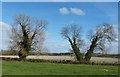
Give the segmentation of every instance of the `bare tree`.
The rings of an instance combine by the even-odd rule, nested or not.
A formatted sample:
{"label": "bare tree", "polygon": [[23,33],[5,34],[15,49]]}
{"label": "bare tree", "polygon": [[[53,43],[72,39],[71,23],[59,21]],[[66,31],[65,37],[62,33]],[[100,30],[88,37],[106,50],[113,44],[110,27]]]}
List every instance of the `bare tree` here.
{"label": "bare tree", "polygon": [[80,36],[81,36],[81,28],[78,28],[78,25],[74,24],[71,24],[67,26],[62,28],[61,34],[64,38],[68,40],[74,53],[75,53],[76,58],[80,63],[83,59],[83,56],[81,52],[80,54],[80,48],[78,48],[82,45],[83,41]]}
{"label": "bare tree", "polygon": [[88,32],[89,34],[88,33],[90,41],[90,46],[89,46],[87,51],[85,55],[85,58],[83,58],[83,56],[81,52],[80,51],[81,46],[84,45],[83,39],[82,41],[80,36],[81,32],[81,29],[78,28],[76,24],[71,24],[66,27],[63,27],[62,32],[61,30],[61,35],[69,41],[71,45],[72,49],[75,54],[78,61],[80,62],[87,61],[89,62],[91,58],[91,57],[95,50],[98,50],[104,52],[105,48],[106,48],[106,44],[108,44],[114,41],[115,41],[116,37],[116,34],[114,30],[113,25],[107,24],[104,23],[104,24],[97,26],[96,30],[94,32],[91,30]]}
{"label": "bare tree", "polygon": [[19,50],[19,57],[22,58],[26,58],[26,57],[29,53],[31,50],[35,50],[39,47],[36,47],[39,45],[37,44],[41,42],[41,46],[43,43],[42,43],[44,40],[44,35],[43,37],[44,33],[44,29],[46,28],[47,24],[47,22],[43,20],[39,19],[31,19],[30,16],[22,15],[24,14],[19,14],[15,19],[14,26],[12,26],[12,30],[11,41],[11,46],[9,46],[13,49]]}
{"label": "bare tree", "polygon": [[86,61],[90,61],[91,57],[94,52],[94,50],[97,50],[95,49],[99,50],[104,51],[105,47],[106,47],[105,44],[109,42],[109,43],[113,41],[115,41],[116,35],[115,31],[114,30],[113,25],[107,24],[103,23],[105,24],[100,25],[96,28],[95,32],[89,31],[90,47],[89,45],[89,47],[86,54],[85,55],[85,59]]}

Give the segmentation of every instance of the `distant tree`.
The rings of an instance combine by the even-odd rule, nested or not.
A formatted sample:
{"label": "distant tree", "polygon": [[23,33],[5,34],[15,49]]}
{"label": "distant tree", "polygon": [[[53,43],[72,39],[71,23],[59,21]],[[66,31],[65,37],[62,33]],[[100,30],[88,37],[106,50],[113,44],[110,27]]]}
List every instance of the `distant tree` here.
{"label": "distant tree", "polygon": [[20,14],[15,18],[14,22],[14,26],[12,26],[11,42],[11,44],[10,48],[13,49],[18,50],[19,52],[19,54],[18,54],[20,58],[26,58],[31,50],[37,50],[41,48],[38,44],[41,43],[39,44],[43,45],[44,37],[44,29],[46,28],[47,24],[47,22],[43,20],[39,19],[32,19],[30,18],[32,17],[28,16],[21,14]]}
{"label": "distant tree", "polygon": [[101,50],[103,53],[105,50],[105,46],[106,48],[105,44],[109,42],[110,43],[113,41],[115,41],[116,35],[115,31],[113,27],[113,25],[107,24],[103,23],[105,24],[102,24],[98,26],[97,27],[95,31],[93,33],[92,29],[90,32],[89,30],[89,35],[88,33],[90,41],[90,45],[88,49],[86,54],[85,55],[85,59],[86,61],[90,61],[91,57],[95,50]]}
{"label": "distant tree", "polygon": [[78,25],[74,24],[71,24],[67,26],[62,28],[61,33],[62,36],[69,41],[70,44],[73,52],[75,53],[76,58],[80,63],[83,59],[83,56],[80,52],[80,47],[83,43],[83,40],[81,38],[81,28],[78,28]]}

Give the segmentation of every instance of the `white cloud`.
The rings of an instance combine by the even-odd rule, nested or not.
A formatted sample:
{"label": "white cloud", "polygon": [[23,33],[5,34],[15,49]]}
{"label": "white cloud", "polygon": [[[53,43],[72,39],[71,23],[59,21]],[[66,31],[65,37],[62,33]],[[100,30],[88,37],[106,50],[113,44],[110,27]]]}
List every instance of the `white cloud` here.
{"label": "white cloud", "polygon": [[7,48],[9,44],[9,39],[10,41],[9,35],[11,31],[11,29],[10,25],[7,24],[3,22],[0,22],[0,50],[3,49],[7,49]]}
{"label": "white cloud", "polygon": [[60,13],[63,14],[69,14],[69,10],[65,7],[63,7],[59,9]]}
{"label": "white cloud", "polygon": [[84,13],[81,9],[77,8],[70,8],[71,13],[78,15],[85,15],[85,11]]}
{"label": "white cloud", "polygon": [[85,15],[85,12],[82,12],[84,11],[78,8],[69,8],[63,7],[59,9],[60,13],[63,14],[68,14],[72,13],[70,14],[81,15],[79,16]]}

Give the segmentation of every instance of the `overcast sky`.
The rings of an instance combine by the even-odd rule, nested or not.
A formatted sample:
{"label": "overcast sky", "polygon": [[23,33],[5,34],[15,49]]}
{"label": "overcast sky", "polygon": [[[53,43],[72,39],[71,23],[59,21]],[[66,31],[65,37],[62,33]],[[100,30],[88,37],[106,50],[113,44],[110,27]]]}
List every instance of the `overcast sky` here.
{"label": "overcast sky", "polygon": [[[46,30],[46,38],[45,45],[51,53],[52,52],[68,52],[68,51],[70,47],[69,42],[61,37],[60,32],[62,27],[68,24],[75,23],[80,25],[78,26],[82,26],[83,30],[83,39],[85,39],[87,41],[85,36],[88,34],[86,34],[88,30],[92,29],[94,30],[96,26],[103,23],[103,22],[111,24],[113,24],[117,31],[118,19],[118,3],[116,2],[101,2],[97,3],[91,2],[92,3],[85,2],[69,3],[71,2],[53,3],[48,2],[44,3],[36,2],[35,3],[25,2],[10,2],[12,3],[7,2],[3,2],[2,5],[2,19],[0,27],[2,26],[2,29],[0,29],[0,34],[4,38],[0,38],[3,41],[0,41],[0,43],[3,42],[3,45],[0,45],[0,49],[7,49],[8,44],[7,43],[9,40],[8,34],[10,30],[10,27],[14,20],[14,17],[18,14],[23,14],[31,16],[33,18],[39,18],[48,21],[48,26]],[[110,47],[111,49],[110,53],[117,53],[117,44],[115,44]],[[68,1],[66,0],[61,0],[64,1]],[[52,0],[55,1],[57,0]]]}

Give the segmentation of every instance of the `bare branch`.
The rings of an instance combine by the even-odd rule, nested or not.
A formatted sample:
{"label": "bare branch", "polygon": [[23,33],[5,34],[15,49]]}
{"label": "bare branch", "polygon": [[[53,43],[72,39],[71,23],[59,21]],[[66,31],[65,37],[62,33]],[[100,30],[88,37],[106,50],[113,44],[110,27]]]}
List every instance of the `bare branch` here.
{"label": "bare branch", "polygon": [[[80,52],[79,46],[84,43],[80,43],[82,42],[80,37],[80,33],[81,29],[77,27],[79,26],[75,24],[71,24],[67,26],[62,28],[61,33],[62,36],[68,40],[75,54],[78,61],[82,61],[82,57],[83,59],[82,55],[83,56]],[[68,28],[68,26],[69,26],[69,27]]]}
{"label": "bare branch", "polygon": [[105,47],[105,45],[107,42],[111,43],[109,42],[113,42],[116,36],[113,26],[113,25],[103,23],[102,25],[97,26],[95,33],[92,33],[91,36],[89,35],[91,37],[90,40],[91,38],[91,43],[89,49],[88,49],[86,54],[85,57],[86,60],[90,60],[91,57],[93,52],[95,51],[93,50],[97,50],[96,49],[104,51]]}

